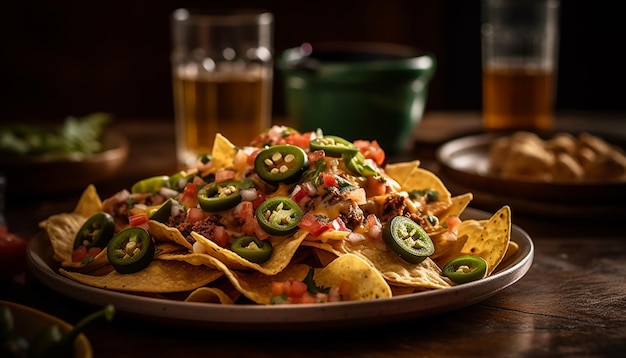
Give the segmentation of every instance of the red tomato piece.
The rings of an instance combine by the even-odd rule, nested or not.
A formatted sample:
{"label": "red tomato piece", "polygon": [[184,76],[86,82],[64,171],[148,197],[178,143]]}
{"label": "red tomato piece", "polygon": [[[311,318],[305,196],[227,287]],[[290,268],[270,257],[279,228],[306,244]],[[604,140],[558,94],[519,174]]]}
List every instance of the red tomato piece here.
{"label": "red tomato piece", "polygon": [[338,183],[334,175],[326,173],[322,173],[321,172],[324,185],[324,187],[328,188],[329,187],[337,187],[338,185]]}
{"label": "red tomato piece", "polygon": [[187,214],[187,221],[192,224],[202,220],[206,218],[209,215],[201,209],[196,207],[193,207],[188,209]]}
{"label": "red tomato piece", "polygon": [[138,213],[140,214],[131,215],[129,218],[129,223],[131,226],[135,226],[144,228],[144,229],[148,230],[149,226],[148,221],[149,223],[149,219],[146,213]]}
{"label": "red tomato piece", "polygon": [[302,229],[308,232],[315,237],[320,235],[320,234],[328,229],[328,224],[321,221],[313,214],[307,212],[303,217],[299,223],[298,226]]}
{"label": "red tomato piece", "polygon": [[353,142],[359,149],[360,152],[364,155],[366,159],[370,159],[374,161],[379,166],[383,164],[385,160],[385,153],[376,140],[371,141],[363,140],[357,140]]}

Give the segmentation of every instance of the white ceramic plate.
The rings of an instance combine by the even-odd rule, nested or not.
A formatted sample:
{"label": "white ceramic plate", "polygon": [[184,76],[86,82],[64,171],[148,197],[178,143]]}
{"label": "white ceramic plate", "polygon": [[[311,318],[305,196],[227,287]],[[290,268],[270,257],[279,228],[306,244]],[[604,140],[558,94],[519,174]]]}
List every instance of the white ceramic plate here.
{"label": "white ceramic plate", "polygon": [[[534,254],[534,247],[531,239],[525,231],[516,225],[512,225],[511,239],[519,244],[519,249],[516,254],[501,264],[497,271],[488,278],[449,288],[398,296],[386,299],[351,302],[303,305],[224,305],[205,303],[194,303],[147,297],[111,291],[87,286],[64,277],[57,272],[58,264],[52,258],[52,247],[42,234],[32,239],[27,253],[29,268],[33,275],[48,287],[64,295],[78,300],[96,305],[114,304],[117,312],[147,320],[207,328],[217,328],[223,330],[249,331],[258,329],[269,330],[304,329],[308,330],[332,327],[352,327],[393,322],[424,317],[459,309],[479,302],[493,295],[521,279],[531,267]],[[491,214],[468,207],[462,218],[469,219],[488,219]]]}

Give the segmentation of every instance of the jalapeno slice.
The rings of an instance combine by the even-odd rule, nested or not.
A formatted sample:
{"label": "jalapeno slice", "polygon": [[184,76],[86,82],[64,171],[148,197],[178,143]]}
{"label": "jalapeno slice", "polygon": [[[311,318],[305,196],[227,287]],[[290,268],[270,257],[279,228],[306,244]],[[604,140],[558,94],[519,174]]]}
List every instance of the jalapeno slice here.
{"label": "jalapeno slice", "polygon": [[271,242],[266,240],[261,240],[254,236],[243,236],[234,240],[231,246],[231,250],[243,258],[254,263],[260,264],[268,261],[271,256],[273,249]]}
{"label": "jalapeno slice", "polygon": [[242,182],[234,180],[226,180],[228,181],[214,182],[205,186],[199,190],[197,195],[200,206],[205,212],[215,212],[229,209],[235,206],[241,202],[241,186]]}
{"label": "jalapeno slice", "polygon": [[329,135],[327,136],[319,137],[314,139],[310,141],[309,147],[311,151],[322,150],[324,151],[326,156],[340,158],[343,154],[353,155],[360,151],[359,150],[358,147],[351,142],[343,138],[336,136]]}
{"label": "jalapeno slice", "polygon": [[366,162],[365,157],[362,153],[358,152],[356,154],[352,155],[348,153],[343,153],[342,158],[347,168],[352,171],[352,172],[361,176],[373,176],[378,174],[378,171],[376,169]]}
{"label": "jalapeno slice", "polygon": [[102,248],[106,247],[109,241],[113,236],[115,227],[114,220],[111,215],[105,212],[97,212],[90,217],[81,227],[77,233],[74,240],[73,247],[74,250],[83,245],[88,249],[92,247],[98,247]]}
{"label": "jalapeno slice", "polygon": [[415,264],[419,263],[434,253],[434,244],[428,235],[419,224],[404,216],[396,216],[383,226],[383,239],[386,245],[399,256],[406,261]]}
{"label": "jalapeno slice", "polygon": [[255,215],[259,224],[263,230],[272,235],[282,236],[289,235],[297,231],[299,223],[303,216],[303,212],[299,205],[291,199],[287,197],[273,197],[263,202],[256,210]]}
{"label": "jalapeno slice", "polygon": [[169,187],[169,176],[155,176],[153,177],[147,178],[139,181],[132,185],[131,190],[132,193],[148,193],[155,192],[164,187]]}
{"label": "jalapeno slice", "polygon": [[107,247],[107,256],[110,263],[117,272],[124,274],[133,273],[141,270],[148,266],[154,257],[155,249],[155,245],[149,232],[140,227],[130,227],[121,231],[111,239]]}
{"label": "jalapeno slice", "polygon": [[293,145],[276,145],[266,148],[258,153],[254,163],[254,167],[257,174],[264,180],[270,183],[286,182],[289,183],[297,181],[308,165],[308,158],[306,152],[302,149]]}
{"label": "jalapeno slice", "polygon": [[487,262],[481,256],[467,255],[457,257],[446,263],[442,269],[442,274],[454,282],[458,284],[466,283],[484,278],[487,272],[488,266]]}

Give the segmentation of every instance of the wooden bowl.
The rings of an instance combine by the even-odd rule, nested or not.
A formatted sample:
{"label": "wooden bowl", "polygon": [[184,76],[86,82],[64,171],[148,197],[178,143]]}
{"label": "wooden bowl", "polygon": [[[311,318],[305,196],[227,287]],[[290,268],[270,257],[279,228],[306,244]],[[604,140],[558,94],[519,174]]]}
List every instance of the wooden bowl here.
{"label": "wooden bowl", "polygon": [[68,158],[61,158],[49,159],[37,157],[0,157],[0,171],[5,177],[7,194],[34,195],[52,196],[82,190],[90,184],[99,184],[111,179],[122,169],[128,157],[129,147],[127,139],[113,130],[106,130],[103,136],[103,151],[93,155]]}
{"label": "wooden bowl", "polygon": [[[30,307],[7,301],[0,301],[0,305],[8,307],[12,313],[15,325],[14,330],[25,338],[28,342],[32,342],[36,335],[43,329],[51,325],[58,325],[63,333],[67,333],[72,329],[72,325],[56,317]],[[87,337],[83,334],[79,334],[74,343],[74,358],[89,358],[93,357],[93,352],[92,347]]]}

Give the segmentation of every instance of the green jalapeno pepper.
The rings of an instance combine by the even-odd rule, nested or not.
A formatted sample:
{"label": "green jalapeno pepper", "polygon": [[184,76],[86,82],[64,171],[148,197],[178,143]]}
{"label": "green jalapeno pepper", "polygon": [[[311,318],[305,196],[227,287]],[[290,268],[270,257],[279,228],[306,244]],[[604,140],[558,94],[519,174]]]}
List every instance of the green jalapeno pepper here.
{"label": "green jalapeno pepper", "polygon": [[254,263],[260,264],[268,261],[271,256],[273,249],[271,242],[267,240],[261,240],[254,236],[243,236],[234,240],[231,246],[231,250],[243,258]]}
{"label": "green jalapeno pepper", "polygon": [[310,145],[309,147],[311,151],[322,150],[324,151],[326,156],[339,158],[345,154],[350,155],[354,155],[359,152],[358,147],[351,142],[343,138],[336,136],[329,135],[327,136],[319,137],[314,139],[310,141]]}
{"label": "green jalapeno pepper", "polygon": [[55,324],[46,327],[37,333],[30,345],[29,353],[29,357],[39,358],[66,357],[74,357],[74,342],[79,334],[88,326],[93,323],[99,318],[103,317],[108,321],[112,320],[115,313],[115,309],[113,305],[108,305],[100,310],[87,316],[80,321],[68,332],[64,334],[59,326]]}
{"label": "green jalapeno pepper", "polygon": [[257,154],[254,164],[255,170],[259,177],[267,182],[272,183],[284,182],[291,183],[297,181],[308,166],[308,156],[304,150],[294,145],[277,145],[266,148]]}
{"label": "green jalapeno pepper", "polygon": [[241,196],[242,182],[234,180],[228,180],[226,181],[210,183],[199,190],[197,195],[200,206],[205,212],[215,212],[229,209],[240,203],[242,199]]}
{"label": "green jalapeno pepper", "polygon": [[365,157],[362,153],[358,152],[354,155],[347,153],[342,154],[342,158],[347,168],[356,174],[363,176],[373,176],[378,174],[378,172],[375,168],[365,162]]}
{"label": "green jalapeno pepper", "polygon": [[107,256],[110,263],[117,272],[124,274],[137,272],[148,266],[154,257],[155,249],[155,245],[149,232],[140,227],[130,227],[121,231],[111,239],[107,247]]}
{"label": "green jalapeno pepper", "polygon": [[255,211],[255,215],[259,224],[263,230],[272,235],[282,236],[289,235],[297,231],[299,223],[303,216],[303,212],[299,205],[291,199],[287,197],[273,197],[263,202]]}
{"label": "green jalapeno pepper", "polygon": [[169,198],[149,215],[149,219],[157,221],[161,223],[166,223],[171,215],[173,204],[173,199]]}
{"label": "green jalapeno pepper", "polygon": [[180,171],[168,177],[168,187],[175,190],[180,191],[184,188],[186,184],[192,181],[195,174],[193,173],[188,173],[185,171]]}
{"label": "green jalapeno pepper", "polygon": [[434,253],[434,244],[428,235],[421,226],[409,218],[404,216],[396,216],[383,226],[383,239],[386,245],[400,257],[408,262],[416,264],[421,262]]}
{"label": "green jalapeno pepper", "polygon": [[481,256],[467,255],[457,257],[446,263],[442,269],[442,274],[454,282],[458,284],[466,283],[484,278],[486,276],[488,265],[486,261]]}
{"label": "green jalapeno pepper", "polygon": [[98,247],[102,248],[106,247],[109,241],[113,236],[115,228],[114,220],[111,215],[105,212],[97,212],[89,218],[87,220],[81,227],[77,233],[74,240],[73,247],[74,251],[83,244],[88,249],[92,247]]}
{"label": "green jalapeno pepper", "polygon": [[147,178],[139,181],[132,185],[131,190],[132,193],[147,193],[156,192],[163,187],[169,187],[169,176],[155,176],[153,177]]}

